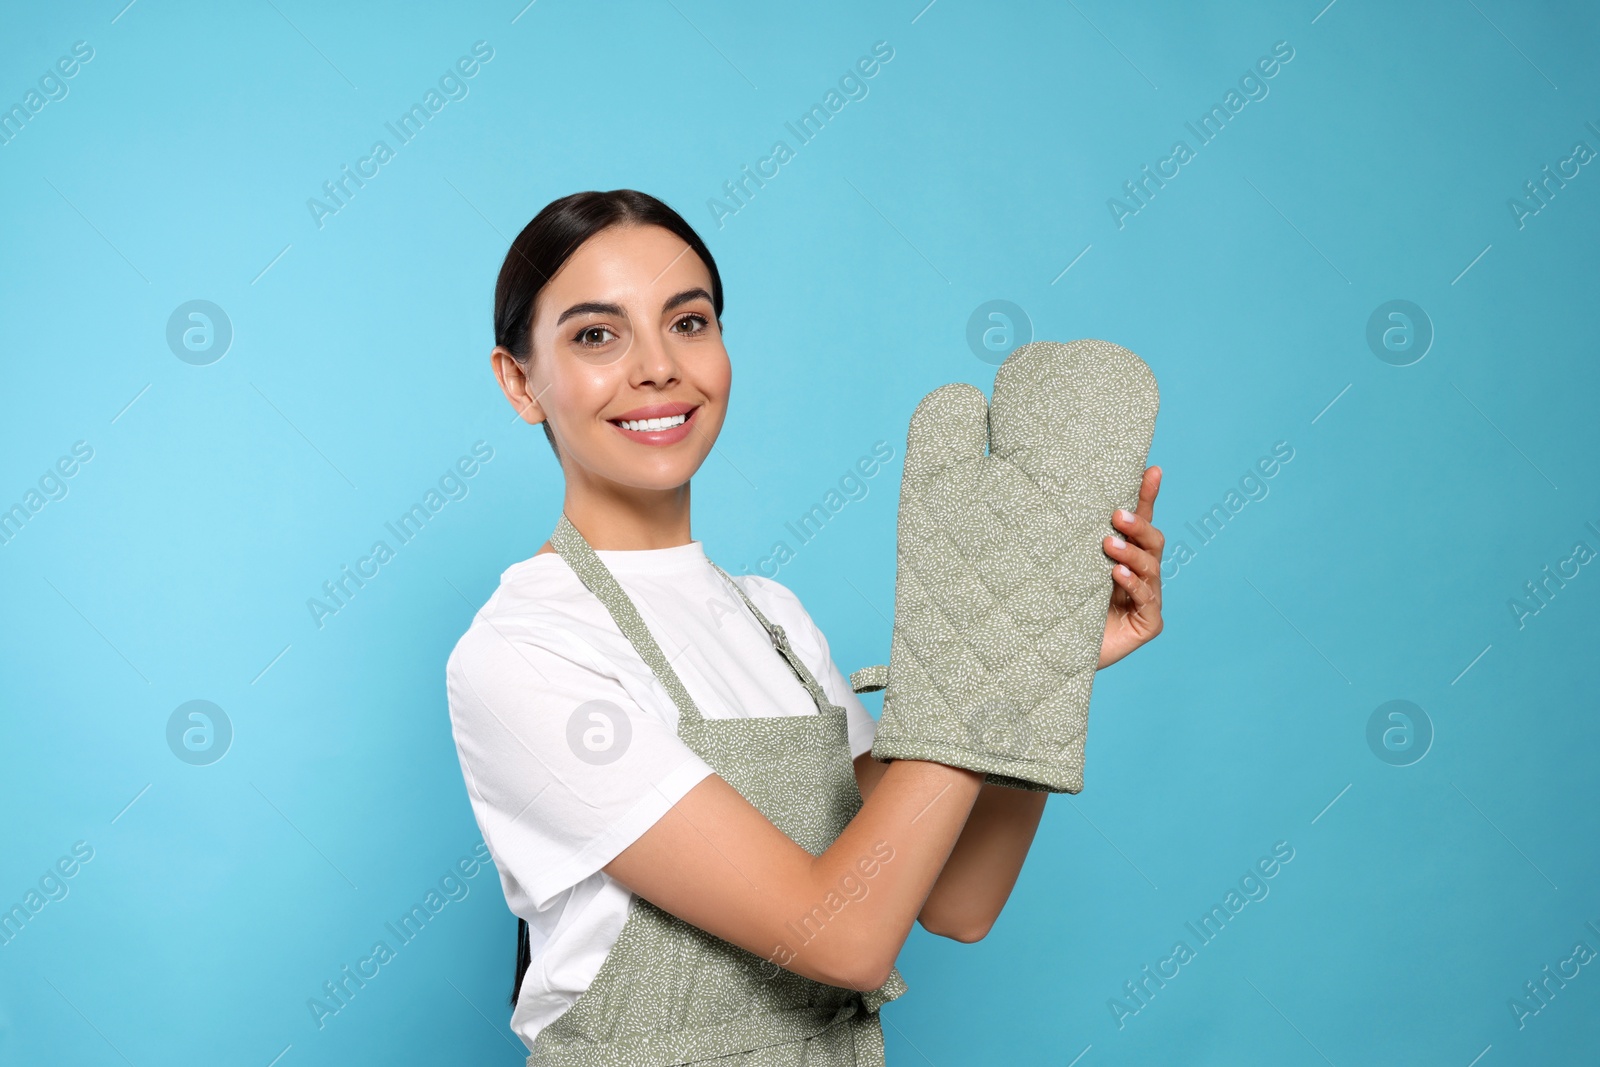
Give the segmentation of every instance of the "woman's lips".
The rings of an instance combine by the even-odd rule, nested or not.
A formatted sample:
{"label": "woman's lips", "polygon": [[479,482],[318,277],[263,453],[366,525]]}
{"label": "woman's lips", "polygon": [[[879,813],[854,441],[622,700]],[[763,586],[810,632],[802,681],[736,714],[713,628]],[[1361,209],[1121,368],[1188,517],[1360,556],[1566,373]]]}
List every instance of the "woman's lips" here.
{"label": "woman's lips", "polygon": [[661,446],[673,444],[688,436],[701,407],[697,406],[687,413],[685,421],[676,426],[667,429],[651,431],[644,431],[627,429],[614,422],[609,423],[628,439],[647,445]]}

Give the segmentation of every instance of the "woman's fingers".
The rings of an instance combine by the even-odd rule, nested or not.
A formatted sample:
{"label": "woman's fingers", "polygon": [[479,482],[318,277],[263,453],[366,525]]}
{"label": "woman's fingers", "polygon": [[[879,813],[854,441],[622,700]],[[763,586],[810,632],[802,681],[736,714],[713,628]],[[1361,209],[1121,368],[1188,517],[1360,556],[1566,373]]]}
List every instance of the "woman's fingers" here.
{"label": "woman's fingers", "polygon": [[1159,552],[1165,543],[1160,532],[1148,520],[1137,513],[1118,509],[1112,516],[1112,525],[1122,532],[1122,537],[1145,550]]}
{"label": "woman's fingers", "polygon": [[1140,576],[1124,565],[1119,564],[1113,567],[1113,580],[1132,599],[1133,609],[1128,615],[1136,616],[1153,632],[1160,628],[1159,594],[1155,585]]}
{"label": "woman's fingers", "polygon": [[1113,570],[1114,581],[1131,597],[1136,612],[1159,626],[1160,582],[1160,564],[1165,542],[1164,535],[1152,524],[1153,504],[1159,489],[1161,470],[1153,466],[1146,469],[1141,482],[1138,505],[1133,513],[1118,508],[1112,517],[1113,525],[1123,532],[1122,538],[1107,536],[1103,542],[1104,549],[1117,563]]}
{"label": "woman's fingers", "polygon": [[1159,575],[1160,556],[1147,550],[1128,540],[1122,540],[1119,545],[1118,539],[1108,535],[1104,540],[1104,548],[1107,554],[1119,563],[1126,565],[1135,575],[1146,580],[1153,580]]}
{"label": "woman's fingers", "polygon": [[1152,466],[1146,469],[1142,477],[1138,505],[1136,509],[1146,520],[1153,518],[1153,504],[1159,489],[1161,474],[1160,467]]}
{"label": "woman's fingers", "polygon": [[1159,468],[1147,468],[1141,487],[1139,502],[1135,511],[1131,512],[1119,509],[1112,516],[1113,525],[1123,532],[1123,536],[1153,554],[1159,559],[1164,549],[1164,536],[1151,522],[1154,499],[1159,487]]}
{"label": "woman's fingers", "polygon": [[[1112,515],[1112,523],[1121,535],[1103,537],[1103,549],[1115,562],[1113,568],[1114,592],[1108,618],[1107,645],[1113,649],[1108,662],[1113,662],[1158,634],[1162,628],[1160,563],[1165,543],[1164,535],[1152,523],[1153,507],[1161,478],[1160,467],[1147,467],[1141,481],[1138,503],[1133,513],[1119,509]],[[1114,643],[1111,635],[1114,622],[1119,635]],[[1102,666],[1106,665],[1106,646],[1102,646]]]}

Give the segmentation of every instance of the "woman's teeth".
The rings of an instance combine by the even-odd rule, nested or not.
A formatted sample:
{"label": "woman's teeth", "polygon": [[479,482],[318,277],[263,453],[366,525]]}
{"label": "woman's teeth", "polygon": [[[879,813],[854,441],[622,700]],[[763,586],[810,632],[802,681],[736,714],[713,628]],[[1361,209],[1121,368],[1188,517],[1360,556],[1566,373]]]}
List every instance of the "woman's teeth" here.
{"label": "woman's teeth", "polygon": [[687,413],[672,416],[640,420],[619,420],[617,424],[623,428],[634,431],[645,432],[664,430],[680,425],[686,421]]}

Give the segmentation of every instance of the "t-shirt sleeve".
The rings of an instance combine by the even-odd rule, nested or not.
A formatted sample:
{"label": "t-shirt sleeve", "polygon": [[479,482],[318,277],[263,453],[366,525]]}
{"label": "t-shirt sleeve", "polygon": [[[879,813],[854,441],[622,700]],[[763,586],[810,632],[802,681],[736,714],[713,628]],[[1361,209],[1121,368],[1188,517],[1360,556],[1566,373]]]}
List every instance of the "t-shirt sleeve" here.
{"label": "t-shirt sleeve", "polygon": [[828,641],[795,594],[782,584],[758,575],[746,575],[746,579],[756,583],[781,617],[772,619],[792,632],[792,643],[831,701],[846,710],[852,759],[871,750],[877,723],[832,658]]}
{"label": "t-shirt sleeve", "polygon": [[452,652],[445,669],[451,724],[473,811],[496,864],[511,909],[543,910],[560,894],[602,868],[639,837],[712,770],[677,735],[670,723],[644,709],[590,646],[553,625],[502,619],[476,622]]}

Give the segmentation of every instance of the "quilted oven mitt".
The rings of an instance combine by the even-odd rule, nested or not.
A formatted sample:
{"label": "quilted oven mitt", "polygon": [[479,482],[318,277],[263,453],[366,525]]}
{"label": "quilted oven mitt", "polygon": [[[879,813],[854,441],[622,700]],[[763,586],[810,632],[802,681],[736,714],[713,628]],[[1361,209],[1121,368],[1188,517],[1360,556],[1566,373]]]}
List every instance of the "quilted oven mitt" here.
{"label": "quilted oven mitt", "polygon": [[897,572],[890,663],[853,674],[856,691],[886,690],[873,757],[927,760],[984,772],[988,782],[1019,788],[1074,793],[1082,791],[1088,705],[1112,593],[1112,561],[1100,547],[1115,508],[1135,509],[1159,402],[1157,384],[1148,366],[1132,352],[1102,340],[1038,341],[1016,348],[997,369],[991,405],[977,387],[953,382],[928,393],[911,416],[898,515]]}

